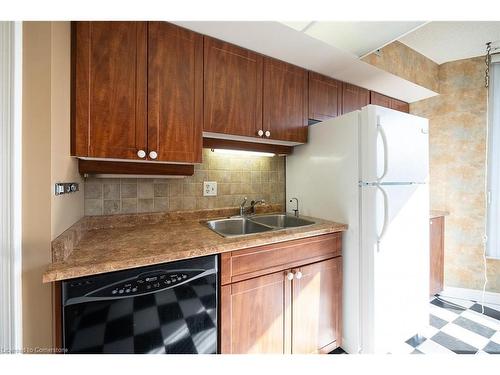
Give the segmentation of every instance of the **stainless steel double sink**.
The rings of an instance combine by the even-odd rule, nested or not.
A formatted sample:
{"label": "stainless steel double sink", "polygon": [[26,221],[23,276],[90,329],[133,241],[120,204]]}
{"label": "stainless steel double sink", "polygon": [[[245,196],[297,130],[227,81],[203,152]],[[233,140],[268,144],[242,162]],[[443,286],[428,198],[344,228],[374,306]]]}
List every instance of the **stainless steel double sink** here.
{"label": "stainless steel double sink", "polygon": [[314,224],[315,222],[301,218],[285,214],[268,214],[264,215],[258,215],[246,217],[234,217],[207,221],[208,227],[215,232],[225,237],[229,237],[240,236],[284,229],[306,226]]}

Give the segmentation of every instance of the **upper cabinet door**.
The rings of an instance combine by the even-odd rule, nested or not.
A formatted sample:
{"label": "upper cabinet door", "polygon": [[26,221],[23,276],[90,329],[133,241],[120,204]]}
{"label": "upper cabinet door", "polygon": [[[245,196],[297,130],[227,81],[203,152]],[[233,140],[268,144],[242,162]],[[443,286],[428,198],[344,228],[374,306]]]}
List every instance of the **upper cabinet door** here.
{"label": "upper cabinet door", "polygon": [[309,119],[320,121],[322,121],[339,116],[341,113],[342,91],[342,82],[336,80],[319,74],[314,72],[309,72]]}
{"label": "upper cabinet door", "polygon": [[148,46],[148,158],[160,161],[181,162],[190,163],[201,162],[203,118],[203,36],[166,22],[149,22]]}
{"label": "upper cabinet door", "polygon": [[263,122],[264,138],[304,143],[307,142],[308,107],[308,72],[302,68],[280,61],[265,57],[264,63]]}
{"label": "upper cabinet door", "polygon": [[262,87],[263,57],[257,53],[205,36],[204,41],[204,131],[243,136],[258,136],[257,132],[262,129]]}
{"label": "upper cabinet door", "polygon": [[370,104],[377,105],[388,108],[391,108],[391,98],[385,95],[372,91],[370,91]]}
{"label": "upper cabinet door", "polygon": [[147,106],[146,96],[147,74],[147,22],[73,22],[72,27],[72,123],[72,155],[105,158],[138,159],[137,152],[146,148]]}
{"label": "upper cabinet door", "polygon": [[344,82],[343,84],[342,103],[342,112],[343,114],[358,110],[365,106],[369,104],[369,90]]}
{"label": "upper cabinet door", "polygon": [[409,113],[409,104],[403,101],[391,98],[391,107],[392,109],[407,113]]}
{"label": "upper cabinet door", "polygon": [[409,104],[403,101],[389,97],[385,95],[372,91],[370,91],[370,104],[378,105],[381,106],[403,112],[409,113]]}

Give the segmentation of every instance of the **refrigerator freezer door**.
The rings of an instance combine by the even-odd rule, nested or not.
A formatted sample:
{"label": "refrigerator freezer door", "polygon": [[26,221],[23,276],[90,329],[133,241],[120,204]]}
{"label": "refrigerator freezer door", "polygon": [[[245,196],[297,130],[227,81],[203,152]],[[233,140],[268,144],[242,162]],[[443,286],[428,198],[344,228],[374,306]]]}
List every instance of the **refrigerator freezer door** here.
{"label": "refrigerator freezer door", "polygon": [[[414,335],[420,332],[427,325],[428,319],[429,252],[428,186],[424,184],[416,185],[367,186],[361,187],[361,268],[362,353],[388,353]],[[384,224],[386,229],[382,237]]]}
{"label": "refrigerator freezer door", "polygon": [[343,233],[343,332],[342,347],[349,353],[356,353],[360,350],[359,339],[359,202],[359,191],[358,187],[359,175],[359,110],[340,117],[310,126],[308,143],[294,148],[294,153],[286,157],[286,195],[288,204],[290,198],[295,197],[299,198],[300,214],[316,217],[348,224],[348,230]]}
{"label": "refrigerator freezer door", "polygon": [[382,182],[428,182],[428,157],[428,120],[420,117],[373,105],[363,108],[361,115],[361,179],[365,182],[374,182],[378,180]]}

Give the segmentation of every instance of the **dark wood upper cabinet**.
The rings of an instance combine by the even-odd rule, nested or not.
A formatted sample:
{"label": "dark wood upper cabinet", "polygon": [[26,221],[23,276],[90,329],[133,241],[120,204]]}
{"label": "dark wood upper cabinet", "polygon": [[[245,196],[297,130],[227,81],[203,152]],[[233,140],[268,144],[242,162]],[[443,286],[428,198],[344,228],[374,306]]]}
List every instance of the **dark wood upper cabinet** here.
{"label": "dark wood upper cabinet", "polygon": [[407,113],[409,113],[409,104],[403,101],[392,98],[391,101],[391,107],[392,109]]}
{"label": "dark wood upper cabinet", "polygon": [[372,91],[370,91],[370,104],[377,105],[407,113],[409,113],[409,104],[403,101],[389,97],[385,95]]}
{"label": "dark wood upper cabinet", "polygon": [[262,129],[262,91],[263,57],[259,54],[243,48],[208,37],[204,37],[204,131],[234,135],[256,137],[258,131]]}
{"label": "dark wood upper cabinet", "polygon": [[390,108],[391,108],[391,98],[385,95],[372,91],[370,91],[370,104],[378,105],[383,107]]}
{"label": "dark wood upper cabinet", "polygon": [[318,74],[288,63],[188,30],[167,22],[72,22],[72,45],[71,154],[79,157],[169,162],[176,163],[198,163],[202,161],[203,131],[228,136],[233,136],[233,140],[291,145],[307,142],[308,120],[322,121],[363,107],[371,102],[408,113],[408,104],[365,89]]}
{"label": "dark wood upper cabinet", "polygon": [[145,148],[147,129],[147,101],[146,97],[147,75],[147,22],[73,22],[72,27],[72,132],[71,155],[88,157],[105,158],[136,159],[138,150]]}
{"label": "dark wood upper cabinet", "polygon": [[148,153],[156,152],[158,161],[186,162],[190,163],[201,162],[203,114],[203,36],[193,32],[165,22],[149,22],[148,55]]}
{"label": "dark wood upper cabinet", "polygon": [[201,162],[203,112],[203,37],[198,34],[165,22],[72,22],[72,155],[83,157],[177,162],[188,163]]}
{"label": "dark wood upper cabinet", "polygon": [[339,116],[341,114],[342,94],[342,82],[336,80],[332,78],[324,76],[314,72],[309,72],[309,99],[308,118],[313,120],[322,121]]}
{"label": "dark wood upper cabinet", "polygon": [[343,114],[358,110],[365,106],[369,104],[369,90],[347,83],[343,82],[342,99],[342,112]]}
{"label": "dark wood upper cabinet", "polygon": [[290,141],[303,143],[307,142],[308,106],[308,72],[304,69],[272,58],[264,57],[264,66],[263,103],[263,129],[265,133],[264,137],[274,140]]}

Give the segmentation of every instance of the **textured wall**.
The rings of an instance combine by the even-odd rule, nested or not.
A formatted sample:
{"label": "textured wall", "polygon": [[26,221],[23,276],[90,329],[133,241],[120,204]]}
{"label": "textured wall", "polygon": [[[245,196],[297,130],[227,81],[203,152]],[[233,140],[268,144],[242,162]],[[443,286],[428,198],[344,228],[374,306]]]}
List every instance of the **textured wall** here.
{"label": "textured wall", "polygon": [[[284,157],[258,157],[252,156],[238,157],[222,154],[215,154],[208,149],[203,150],[203,163],[195,166],[195,175],[181,179],[142,179],[130,178],[122,179],[108,178],[104,179],[96,178],[88,178],[85,182],[85,215],[92,215],[188,210],[210,208],[217,208],[238,206],[246,195],[249,201],[253,199],[264,199],[270,203],[279,203],[284,204],[285,194],[285,180]],[[203,197],[202,191],[203,181],[216,181],[218,185],[218,195],[214,197]]]}
{"label": "textured wall", "polygon": [[439,82],[438,75],[439,65],[434,62],[423,55],[408,47],[400,42],[396,41],[381,49],[380,55],[373,53],[363,58],[363,61],[422,86],[439,93]]}
{"label": "textured wall", "polygon": [[[445,284],[449,286],[477,289],[481,289],[484,281],[482,256],[483,252],[483,239],[485,220],[485,198],[484,194],[485,182],[486,122],[486,90],[484,86],[484,61],[481,57],[445,63],[439,66],[439,96],[411,104],[410,112],[430,119],[430,174],[431,208],[450,211],[450,215],[446,219],[445,248]],[[488,290],[500,292],[500,260],[488,260]]]}

